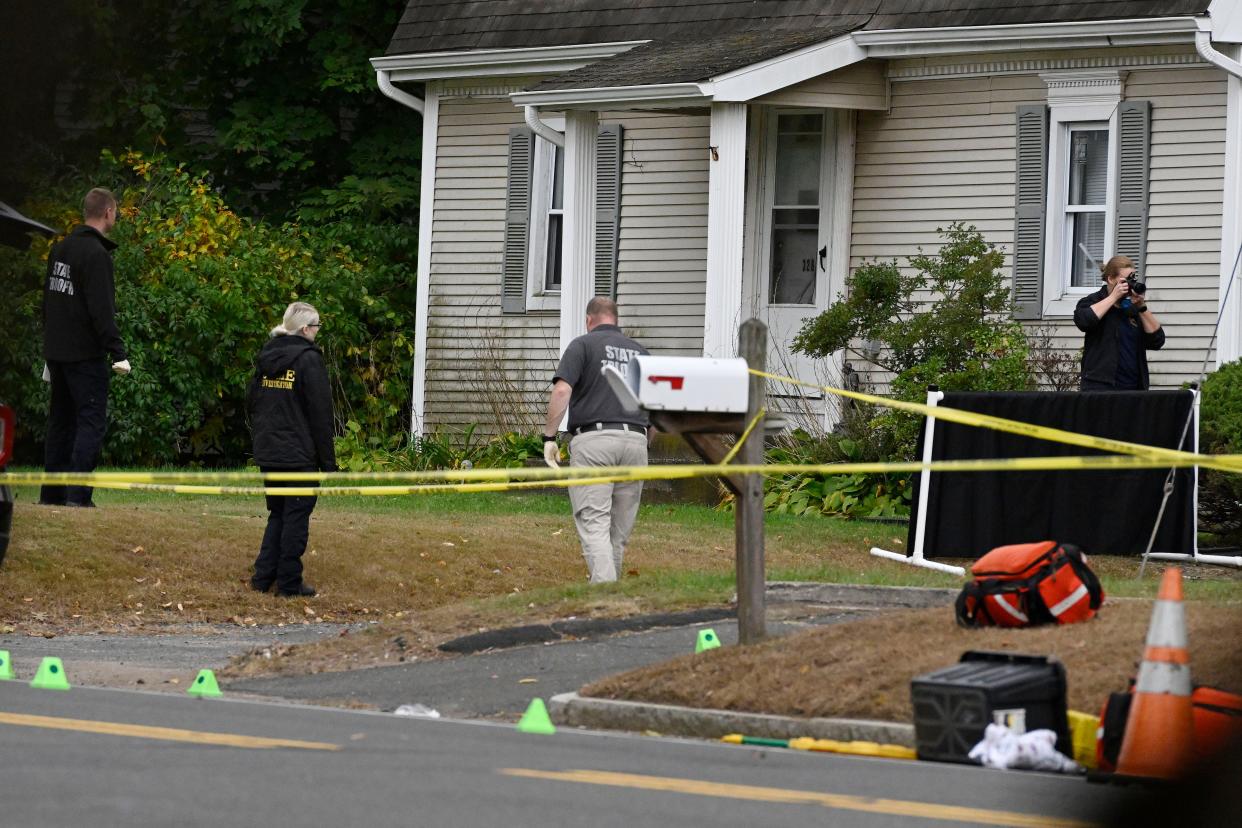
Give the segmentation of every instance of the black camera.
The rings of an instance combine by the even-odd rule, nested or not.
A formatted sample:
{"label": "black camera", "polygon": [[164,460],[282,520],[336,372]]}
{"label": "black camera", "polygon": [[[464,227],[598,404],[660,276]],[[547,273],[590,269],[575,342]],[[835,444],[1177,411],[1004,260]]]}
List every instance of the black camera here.
{"label": "black camera", "polygon": [[1126,276],[1126,281],[1130,288],[1130,291],[1135,294],[1145,294],[1147,287],[1145,283],[1137,279],[1135,275]]}

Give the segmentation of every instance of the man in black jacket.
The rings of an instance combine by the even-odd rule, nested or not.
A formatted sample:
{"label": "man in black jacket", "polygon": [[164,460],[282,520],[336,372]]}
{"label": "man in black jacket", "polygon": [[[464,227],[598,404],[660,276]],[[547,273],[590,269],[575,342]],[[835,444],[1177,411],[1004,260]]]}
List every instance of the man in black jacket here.
{"label": "man in black jacket", "polygon": [[[263,472],[294,471],[336,471],[333,413],[330,385],[322,354],[314,341],[321,327],[318,311],[308,303],[294,302],[287,307],[281,325],[273,329],[257,360],[256,372],[248,392],[247,407],[251,422],[254,459]],[[310,517],[316,502],[315,496],[268,495],[266,499],[269,517],[251,580],[252,588],[264,592],[274,584],[278,595],[311,597],[317,591],[303,581],[301,559],[307,545]],[[268,487],[309,486],[307,482],[268,482]]]}
{"label": "man in black jacket", "polygon": [[[108,357],[112,360],[111,370],[124,375],[131,370],[115,319],[115,295],[112,254],[117,245],[106,236],[117,222],[118,209],[115,197],[107,189],[97,188],[87,193],[83,207],[84,222],[53,248],[49,256],[43,299],[45,378],[52,384],[45,452],[45,469],[50,472],[93,472],[98,462],[107,425]],[[40,504],[93,507],[92,488],[81,486],[43,486]]]}
{"label": "man in black jacket", "polygon": [[1113,256],[1103,268],[1104,286],[1098,291],[1078,301],[1074,316],[1075,325],[1085,333],[1081,372],[1081,391],[1098,391],[1148,390],[1150,383],[1146,351],[1160,349],[1165,344],[1165,333],[1159,321],[1147,306],[1142,283],[1134,282],[1142,291],[1133,290],[1131,277],[1136,273],[1133,261],[1125,256]]}

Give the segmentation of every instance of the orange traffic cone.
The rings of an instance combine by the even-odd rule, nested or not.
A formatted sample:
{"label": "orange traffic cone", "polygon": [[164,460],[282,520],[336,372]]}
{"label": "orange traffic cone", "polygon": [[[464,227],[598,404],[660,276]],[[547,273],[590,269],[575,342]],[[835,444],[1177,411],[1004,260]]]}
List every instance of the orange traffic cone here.
{"label": "orange traffic cone", "polygon": [[1186,774],[1193,760],[1193,712],[1181,573],[1179,568],[1171,567],[1164,573],[1155,605],[1117,765],[1117,773],[1124,776],[1170,779]]}

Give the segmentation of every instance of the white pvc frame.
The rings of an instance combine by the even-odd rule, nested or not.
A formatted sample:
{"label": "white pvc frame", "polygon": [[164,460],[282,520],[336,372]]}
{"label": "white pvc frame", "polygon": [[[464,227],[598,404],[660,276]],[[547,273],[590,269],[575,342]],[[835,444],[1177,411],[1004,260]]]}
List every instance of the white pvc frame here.
{"label": "white pvc frame", "polygon": [[[871,555],[918,567],[926,568],[964,577],[966,570],[962,567],[949,565],[927,560],[923,554],[927,513],[928,493],[930,489],[930,471],[925,467],[920,473],[919,484],[920,497],[917,506],[914,542],[910,556],[874,547],[869,551]],[[932,461],[933,439],[935,424],[935,417],[928,414],[924,429],[924,445],[922,461],[926,465]],[[927,392],[926,404],[934,408],[944,397],[944,393],[938,390]]]}
{"label": "white pvc frame", "polygon": [[[1242,567],[1242,556],[1235,556],[1204,554],[1199,553],[1197,525],[1198,493],[1198,483],[1199,467],[1194,466],[1192,478],[1195,525],[1193,536],[1193,554],[1151,552],[1146,559],[1214,564],[1229,566]],[[1199,429],[1201,390],[1195,386],[1192,390],[1193,396],[1193,426],[1194,430],[1192,451],[1199,453]]]}

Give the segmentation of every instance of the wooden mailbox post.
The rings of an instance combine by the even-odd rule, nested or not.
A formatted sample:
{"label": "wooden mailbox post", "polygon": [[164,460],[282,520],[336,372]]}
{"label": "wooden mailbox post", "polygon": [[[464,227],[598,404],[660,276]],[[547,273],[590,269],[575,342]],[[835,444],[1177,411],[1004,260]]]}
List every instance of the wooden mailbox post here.
{"label": "wooden mailbox post", "polygon": [[[765,638],[765,575],[763,478],[761,474],[723,474],[721,480],[735,495],[735,558],[737,589],[739,641],[743,644],[755,643]],[[680,435],[702,459],[713,465],[722,462],[730,449],[721,436],[727,434],[741,435],[765,406],[766,380],[762,377],[750,373],[746,415],[649,410],[648,414],[653,425],[662,431]],[[756,318],[743,322],[739,332],[739,355],[752,370],[766,371],[767,326]],[[763,429],[755,428],[734,458],[738,464],[758,465],[763,463],[764,435],[768,429],[783,427],[783,422],[769,417]]]}

